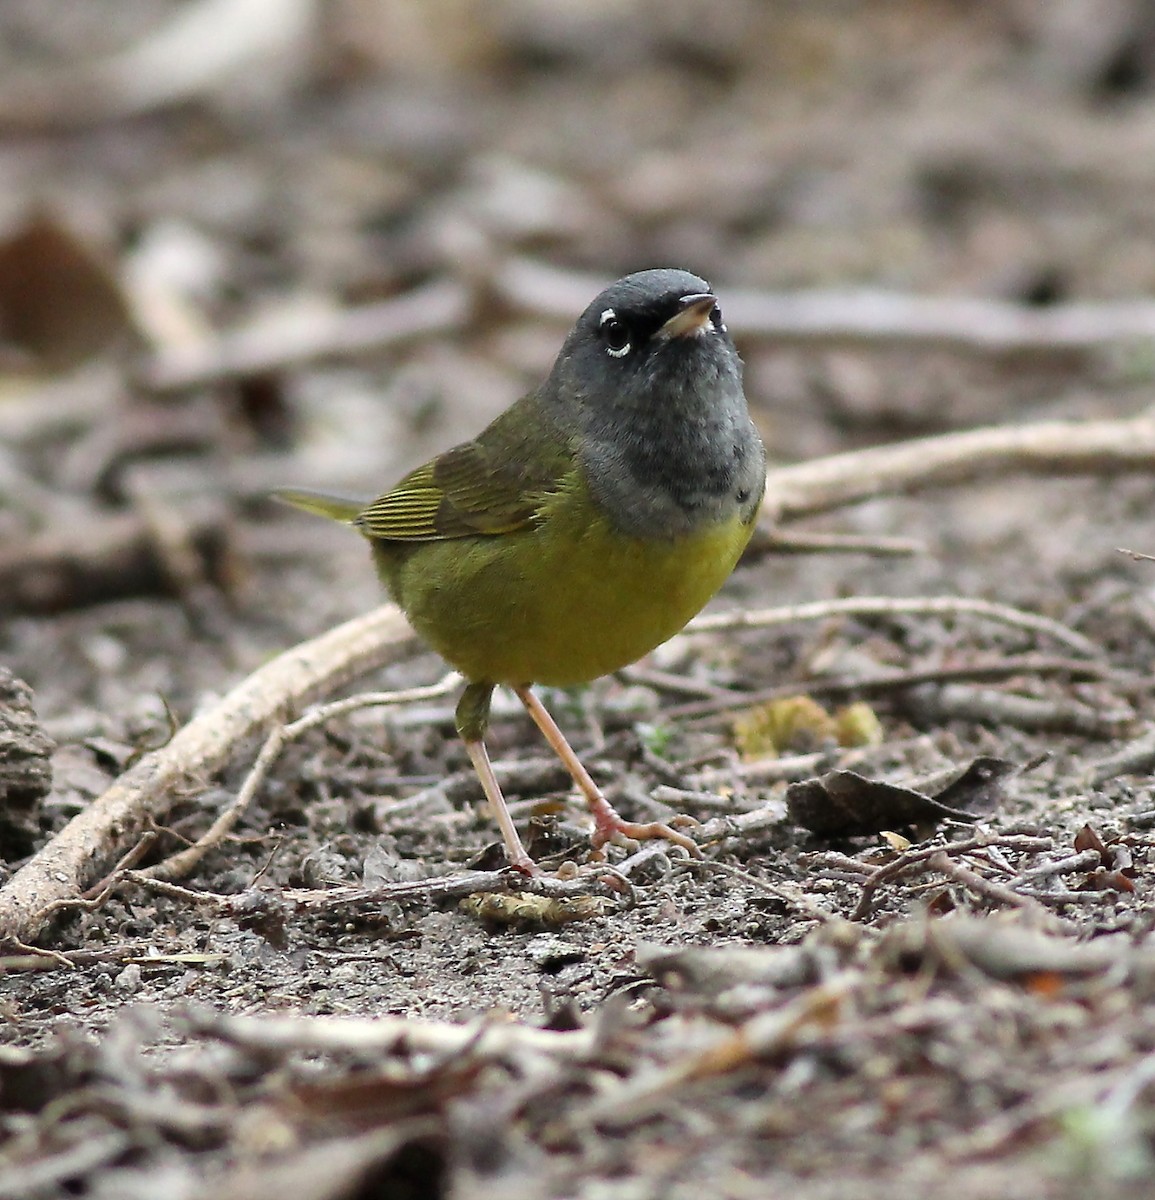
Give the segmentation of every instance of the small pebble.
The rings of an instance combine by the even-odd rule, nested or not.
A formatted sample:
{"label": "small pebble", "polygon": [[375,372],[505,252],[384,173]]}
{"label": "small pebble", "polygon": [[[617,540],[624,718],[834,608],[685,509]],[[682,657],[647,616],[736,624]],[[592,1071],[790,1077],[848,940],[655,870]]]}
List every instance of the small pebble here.
{"label": "small pebble", "polygon": [[115,977],[115,985],[119,991],[128,993],[137,991],[140,987],[142,982],[142,971],[140,965],[136,963],[130,963]]}
{"label": "small pebble", "polygon": [[544,934],[531,939],[528,946],[528,955],[537,968],[544,971],[554,971],[565,965],[582,961],[587,956],[584,948],[577,944],[569,942],[550,934]]}

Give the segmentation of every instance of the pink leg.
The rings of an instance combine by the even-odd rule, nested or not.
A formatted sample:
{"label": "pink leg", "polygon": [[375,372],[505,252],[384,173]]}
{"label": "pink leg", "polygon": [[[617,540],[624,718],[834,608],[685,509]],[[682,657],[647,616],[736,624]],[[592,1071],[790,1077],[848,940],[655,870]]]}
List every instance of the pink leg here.
{"label": "pink leg", "polygon": [[484,743],[480,740],[462,739],[480,780],[494,819],[500,830],[510,864],[515,869],[529,876],[541,874],[541,870],[533,861],[525,849],[508,810],[495,775]]}
{"label": "pink leg", "polygon": [[702,854],[694,841],[664,824],[657,822],[640,824],[627,821],[611,806],[582,764],[554,720],[528,685],[515,688],[516,693],[551,747],[561,760],[583,794],[594,818],[595,826],[592,843],[594,849],[599,850],[606,844],[622,837],[638,840],[661,838],[680,846],[697,858]]}

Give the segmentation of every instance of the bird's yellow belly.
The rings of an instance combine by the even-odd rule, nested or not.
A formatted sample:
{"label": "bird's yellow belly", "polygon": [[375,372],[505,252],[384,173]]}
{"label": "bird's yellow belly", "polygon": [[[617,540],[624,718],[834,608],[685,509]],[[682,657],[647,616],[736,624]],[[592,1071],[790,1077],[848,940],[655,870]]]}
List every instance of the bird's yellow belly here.
{"label": "bird's yellow belly", "polygon": [[564,686],[585,682],[630,664],[679,631],[717,591],[733,569],[753,529],[737,517],[675,539],[649,540],[624,537],[598,515],[589,520],[592,505],[556,507],[540,527],[501,535],[427,542],[413,548],[374,544],[380,574],[420,635],[468,679],[514,685],[528,683]]}

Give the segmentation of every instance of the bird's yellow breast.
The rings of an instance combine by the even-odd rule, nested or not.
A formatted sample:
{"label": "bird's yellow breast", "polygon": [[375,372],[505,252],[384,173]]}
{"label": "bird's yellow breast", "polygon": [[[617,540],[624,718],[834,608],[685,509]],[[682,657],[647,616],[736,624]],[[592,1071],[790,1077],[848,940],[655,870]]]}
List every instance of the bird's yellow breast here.
{"label": "bird's yellow breast", "polygon": [[419,634],[467,679],[513,685],[530,683],[563,686],[586,682],[632,663],[680,630],[717,591],[733,569],[752,532],[753,523],[744,523],[738,515],[675,538],[645,539],[624,536],[599,512],[583,483],[571,486],[547,501],[536,526],[503,534],[409,544],[373,542],[378,571]]}

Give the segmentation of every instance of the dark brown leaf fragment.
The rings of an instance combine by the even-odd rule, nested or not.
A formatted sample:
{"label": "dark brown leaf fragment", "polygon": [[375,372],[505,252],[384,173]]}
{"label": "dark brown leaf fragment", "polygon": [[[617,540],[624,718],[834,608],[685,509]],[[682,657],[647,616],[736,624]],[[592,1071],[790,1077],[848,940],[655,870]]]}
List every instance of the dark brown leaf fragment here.
{"label": "dark brown leaf fragment", "polygon": [[906,787],[870,779],[848,770],[837,770],[816,779],[790,785],[786,793],[788,815],[797,824],[819,836],[828,837],[862,836],[914,825],[937,824],[946,819],[970,822],[976,818],[962,809],[949,806],[926,794]]}

